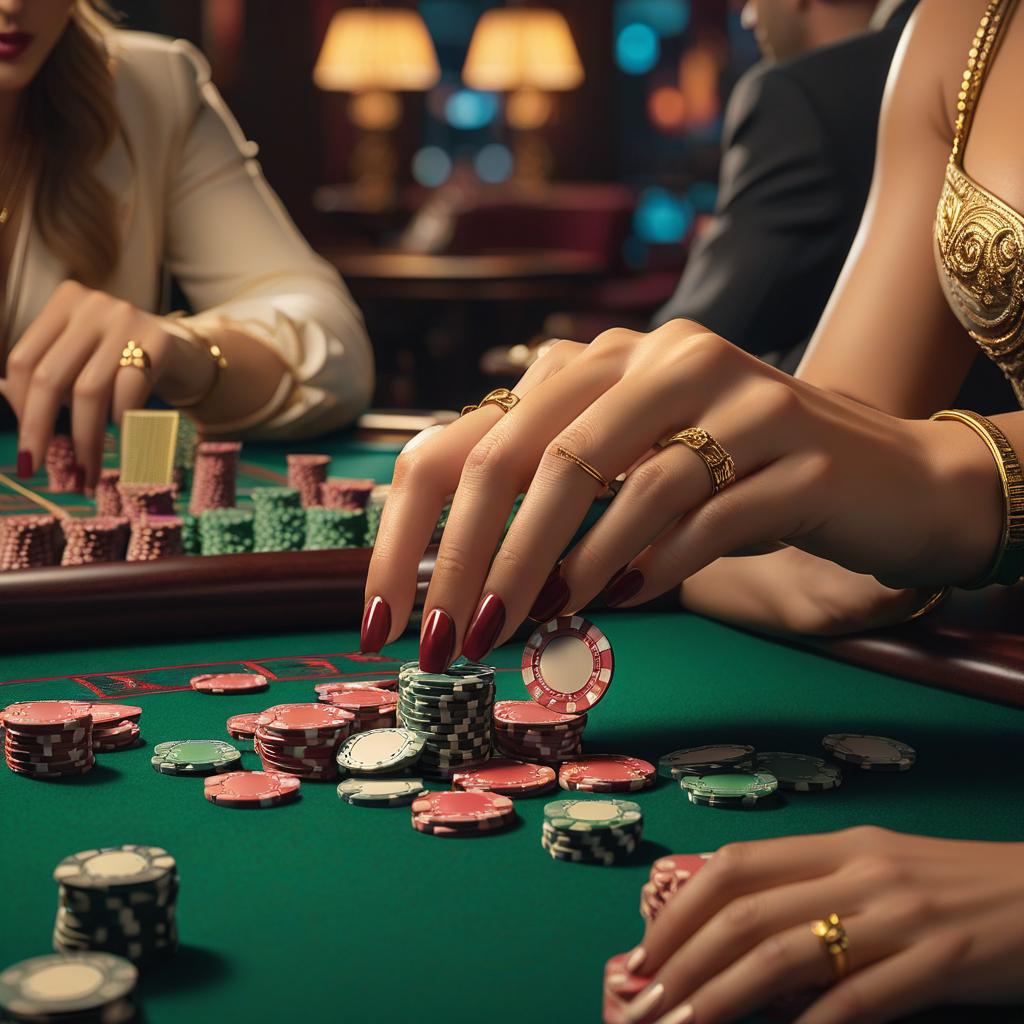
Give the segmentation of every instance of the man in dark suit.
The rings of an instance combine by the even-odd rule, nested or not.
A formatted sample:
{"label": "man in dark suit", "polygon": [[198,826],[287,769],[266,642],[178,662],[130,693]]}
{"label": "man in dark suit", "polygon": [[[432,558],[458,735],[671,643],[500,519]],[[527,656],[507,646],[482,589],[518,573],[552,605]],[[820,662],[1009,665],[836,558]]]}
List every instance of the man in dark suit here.
{"label": "man in dark suit", "polygon": [[[718,203],[714,219],[695,244],[675,294],[656,315],[652,327],[679,316],[696,320],[736,344],[792,372],[817,323],[849,251],[864,208],[872,174],[880,106],[887,75],[901,32],[918,0],[896,4],[871,0],[746,0],[743,22],[753,28],[766,59],[747,72],[734,87],[725,114]],[[870,24],[873,13],[885,22],[876,31]]]}

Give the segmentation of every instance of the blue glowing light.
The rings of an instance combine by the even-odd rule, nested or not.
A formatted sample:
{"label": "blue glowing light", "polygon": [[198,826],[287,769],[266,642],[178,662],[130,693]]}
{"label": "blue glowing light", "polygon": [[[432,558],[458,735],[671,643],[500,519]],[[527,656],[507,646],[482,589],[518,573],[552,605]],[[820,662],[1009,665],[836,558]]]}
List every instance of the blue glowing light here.
{"label": "blue glowing light", "polygon": [[616,24],[623,25],[634,22],[639,22],[651,27],[660,37],[670,37],[683,33],[689,24],[691,13],[690,0],[619,0],[616,10]]}
{"label": "blue glowing light", "polygon": [[452,170],[452,161],[449,155],[442,149],[436,146],[426,146],[417,151],[412,160],[412,173],[415,180],[422,186],[431,188],[439,186],[449,178]]}
{"label": "blue glowing light", "polygon": [[660,55],[660,41],[654,30],[647,25],[639,22],[634,22],[625,26],[618,34],[616,41],[616,60],[619,67],[627,73],[639,75],[647,72],[656,66]]}
{"label": "blue glowing light", "polygon": [[474,168],[479,178],[483,181],[490,184],[496,184],[506,181],[511,176],[514,165],[514,159],[510,150],[505,146],[499,143],[493,143],[485,146],[477,153],[474,159]]}
{"label": "blue glowing light", "polygon": [[492,122],[498,114],[499,107],[497,97],[492,93],[460,88],[448,98],[445,104],[445,118],[453,127],[466,130],[478,130]]}
{"label": "blue glowing light", "polygon": [[685,237],[693,222],[695,213],[693,206],[688,199],[680,198],[661,188],[651,187],[644,190],[640,195],[634,215],[634,230],[642,241],[654,244],[667,244],[678,243]]}

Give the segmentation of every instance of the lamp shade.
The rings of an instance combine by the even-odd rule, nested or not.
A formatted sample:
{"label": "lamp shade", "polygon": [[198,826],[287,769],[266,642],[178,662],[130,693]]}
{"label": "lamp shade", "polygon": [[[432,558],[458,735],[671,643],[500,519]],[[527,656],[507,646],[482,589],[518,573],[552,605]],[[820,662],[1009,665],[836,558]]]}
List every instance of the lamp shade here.
{"label": "lamp shade", "polygon": [[323,90],[355,92],[371,90],[420,91],[428,89],[438,82],[440,73],[436,52],[425,24],[416,10],[396,8],[355,8],[338,11],[332,18],[313,72],[314,83]]}
{"label": "lamp shade", "polygon": [[499,8],[485,12],[478,23],[472,38],[463,71],[463,79],[470,88],[489,91],[515,91],[526,87],[546,91],[562,91],[576,88],[584,80],[584,70],[569,26],[564,16],[556,10],[543,8]]}

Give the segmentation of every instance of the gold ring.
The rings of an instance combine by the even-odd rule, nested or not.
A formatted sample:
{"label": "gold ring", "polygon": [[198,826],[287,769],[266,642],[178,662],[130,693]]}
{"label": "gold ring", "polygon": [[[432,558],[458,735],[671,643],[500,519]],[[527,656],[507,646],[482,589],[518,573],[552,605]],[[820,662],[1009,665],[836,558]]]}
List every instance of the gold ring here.
{"label": "gold ring", "polygon": [[821,939],[831,964],[835,981],[840,981],[846,976],[849,970],[848,953],[849,944],[847,934],[837,913],[831,913],[827,918],[815,922],[811,925],[813,934]]}
{"label": "gold ring", "polygon": [[592,465],[574,453],[561,446],[557,446],[550,452],[554,455],[576,465],[602,486],[603,489],[607,490],[613,494],[617,493],[621,485],[618,481],[610,481]]}
{"label": "gold ring", "polygon": [[736,473],[734,461],[727,451],[719,445],[709,433],[699,427],[691,427],[678,432],[665,439],[661,444],[662,449],[673,443],[682,443],[692,450],[704,461],[709,473],[712,485],[712,495],[716,494],[735,481]]}
{"label": "gold ring", "polygon": [[120,368],[135,368],[150,376],[151,364],[149,355],[133,340],[129,340],[122,351],[119,361]]}
{"label": "gold ring", "polygon": [[913,621],[928,614],[943,602],[950,594],[953,589],[949,586],[943,586],[929,596],[923,604],[904,620],[907,622]]}
{"label": "gold ring", "polygon": [[478,404],[464,406],[459,416],[463,416],[486,405],[494,405],[500,408],[504,414],[508,412],[521,400],[512,391],[506,388],[497,388],[488,393]]}

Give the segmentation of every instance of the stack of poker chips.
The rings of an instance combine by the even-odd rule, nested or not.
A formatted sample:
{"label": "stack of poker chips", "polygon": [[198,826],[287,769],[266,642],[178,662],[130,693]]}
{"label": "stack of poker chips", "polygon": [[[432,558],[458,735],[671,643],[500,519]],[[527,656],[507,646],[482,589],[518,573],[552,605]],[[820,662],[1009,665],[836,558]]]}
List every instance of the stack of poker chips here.
{"label": "stack of poker chips", "polygon": [[200,549],[203,555],[239,554],[253,551],[255,546],[254,525],[254,516],[252,512],[234,508],[216,508],[203,511],[199,517],[199,529]]}
{"label": "stack of poker chips", "polygon": [[238,741],[250,743],[254,742],[259,712],[237,714],[228,718],[226,722],[226,729],[229,736]]}
{"label": "stack of poker chips", "polygon": [[354,716],[344,709],[320,703],[279,704],[267,709],[257,717],[254,739],[254,748],[261,760],[265,770],[285,772],[307,780],[326,781],[338,778],[336,756],[340,744],[348,738]]}
{"label": "stack of poker chips", "polygon": [[187,555],[201,555],[201,547],[199,523],[199,519],[185,512],[181,517],[182,521],[182,545],[183,553]]}
{"label": "stack of poker chips", "polygon": [[394,728],[397,724],[397,696],[394,692],[363,683],[326,683],[315,686],[320,702],[343,708],[355,716],[350,730],[354,733],[383,728]]}
{"label": "stack of poker chips", "polygon": [[49,491],[56,493],[71,493],[82,490],[82,476],[78,469],[72,441],[68,435],[57,434],[51,438],[44,459]]}
{"label": "stack of poker chips", "polygon": [[299,492],[289,488],[279,487],[253,488],[251,495],[255,515],[254,526],[254,550],[258,552],[301,550],[305,544],[306,524],[306,511],[302,508]]}
{"label": "stack of poker chips", "polygon": [[136,991],[139,970],[129,961],[113,954],[96,953],[54,954],[36,957],[17,963],[0,972],[0,1019],[21,1024],[47,1024],[54,1021],[78,1024],[124,1024],[137,1018]]}
{"label": "stack of poker chips", "polygon": [[103,469],[101,473],[95,489],[96,516],[122,516],[122,511],[121,497],[118,488],[121,473],[116,469]]}
{"label": "stack of poker chips", "polygon": [[55,516],[43,514],[0,516],[0,571],[17,570],[57,565],[60,557],[61,534]]}
{"label": "stack of poker chips", "polygon": [[532,700],[524,701],[502,701],[495,704],[493,718],[494,749],[502,755],[517,760],[542,763],[558,764],[580,754],[582,749],[582,738],[588,715],[566,715],[543,707]]}
{"label": "stack of poker chips", "polygon": [[118,483],[117,487],[121,502],[122,512],[132,523],[146,516],[174,516],[174,488],[169,485],[128,484]]}
{"label": "stack of poker chips", "polygon": [[318,507],[306,508],[306,527],[305,550],[328,550],[363,547],[366,539],[367,524],[366,511],[359,509],[341,509]]}
{"label": "stack of poker chips", "polygon": [[136,963],[171,954],[177,950],[176,901],[179,889],[179,878],[174,857],[161,847],[127,844],[121,846],[87,850],[68,856],[57,865],[53,876],[59,887],[59,901],[53,936],[54,950],[69,952],[102,951],[122,956]]}
{"label": "stack of poker chips", "polygon": [[564,790],[590,792],[634,792],[648,788],[653,784],[657,774],[656,766],[645,760],[629,755],[606,754],[575,758],[561,765],[558,775],[559,786]]}
{"label": "stack of poker chips", "polygon": [[61,523],[64,537],[64,546],[61,562],[63,566],[97,563],[116,562],[124,559],[128,542],[129,524],[127,517],[113,515],[99,515],[92,517],[74,518],[69,516],[64,518]]}
{"label": "stack of poker chips", "polygon": [[320,504],[327,508],[336,509],[365,510],[376,487],[375,482],[371,479],[328,478],[320,486]]}
{"label": "stack of poker chips", "polygon": [[287,459],[287,486],[299,492],[302,506],[306,508],[321,505],[321,486],[327,481],[327,472],[331,460],[329,455],[307,454],[288,454]]}
{"label": "stack of poker chips", "polygon": [[449,667],[447,673],[437,674],[423,672],[416,661],[402,665],[399,674],[398,720],[400,724],[421,734],[425,745],[419,768],[424,775],[439,779],[450,779],[453,774],[486,762],[491,752],[491,716],[494,705],[494,669],[484,665],[465,663]]}
{"label": "stack of poker chips", "polygon": [[605,798],[601,799],[565,799],[545,804],[541,846],[556,860],[612,866],[628,858],[636,849],[642,837],[643,816],[640,804],[622,799]]}
{"label": "stack of poker chips", "polygon": [[35,779],[52,779],[80,775],[89,771],[95,763],[92,741],[93,719],[89,703],[72,701],[50,700],[22,702],[10,705],[0,714],[5,730],[4,749],[7,766],[12,772]]}
{"label": "stack of poker chips", "polygon": [[464,838],[504,830],[511,826],[517,819],[512,799],[505,795],[483,791],[426,792],[411,803],[412,827],[419,832],[447,838]]}
{"label": "stack of poker chips", "polygon": [[207,442],[199,442],[196,448],[188,513],[197,516],[208,509],[233,507],[236,503],[236,486],[238,462],[241,445],[237,442]]}
{"label": "stack of poker chips", "polygon": [[703,806],[727,808],[751,808],[775,796],[779,788],[777,779],[767,772],[735,772],[725,774],[690,776],[683,777],[680,781],[680,786],[687,795],[691,803]]}
{"label": "stack of poker chips", "polygon": [[151,561],[183,554],[182,533],[183,524],[180,517],[172,515],[153,515],[146,513],[131,521],[130,537],[126,557],[127,561]]}
{"label": "stack of poker chips", "polygon": [[366,505],[366,534],[365,545],[370,548],[374,545],[381,519],[382,512],[390,490],[390,485],[382,484],[374,487]]}
{"label": "stack of poker chips", "polygon": [[649,880],[641,887],[640,914],[648,922],[655,919],[672,896],[705,865],[713,854],[703,853],[701,854],[673,854],[662,857],[655,861],[650,870]]}

